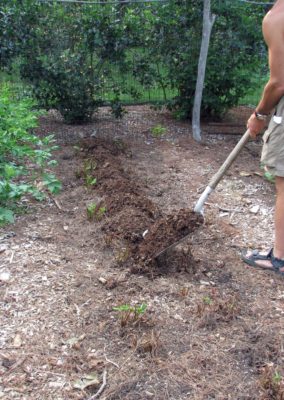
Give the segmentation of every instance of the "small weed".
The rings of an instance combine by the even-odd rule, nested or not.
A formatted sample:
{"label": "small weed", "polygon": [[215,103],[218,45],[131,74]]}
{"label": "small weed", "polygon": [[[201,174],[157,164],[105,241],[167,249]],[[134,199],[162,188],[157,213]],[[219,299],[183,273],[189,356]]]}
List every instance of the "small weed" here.
{"label": "small weed", "polygon": [[235,318],[240,311],[239,299],[235,295],[223,297],[218,297],[217,294],[213,294],[210,296],[204,296],[201,302],[197,306],[197,314],[201,319],[200,323],[200,327],[208,327],[215,328],[218,321],[219,322],[228,322]]}
{"label": "small weed", "polygon": [[281,374],[277,371],[276,371],[273,377],[273,379],[274,383],[279,384],[281,383],[282,379],[282,378]]}
{"label": "small weed", "polygon": [[122,328],[126,326],[127,325],[135,325],[140,322],[141,322],[145,313],[147,308],[147,304],[143,303],[139,305],[132,306],[128,304],[123,304],[119,306],[113,308],[114,311],[118,311],[119,312],[119,316],[120,322]]}
{"label": "small weed", "polygon": [[98,221],[102,220],[106,213],[106,207],[104,206],[99,206],[95,203],[92,203],[88,205],[86,209],[87,213],[87,217],[90,221],[94,220]]}
{"label": "small weed", "polygon": [[203,299],[203,303],[209,305],[213,304],[212,303],[212,300],[210,296],[204,296]]}
{"label": "small weed", "polygon": [[152,128],[151,127],[151,132],[152,136],[156,137],[160,137],[164,135],[167,131],[167,129],[160,124],[157,125]]}
{"label": "small weed", "polygon": [[271,183],[275,183],[275,176],[274,176],[270,173],[267,171],[265,171],[264,174],[264,178],[270,182]]}
{"label": "small weed", "polygon": [[265,170],[264,164],[263,166],[261,163],[260,168],[264,171],[263,174],[264,179],[265,179],[271,183],[275,184],[275,176],[270,173],[269,171]]}
{"label": "small weed", "polygon": [[94,177],[93,174],[97,166],[97,164],[94,160],[88,159],[86,160],[85,160],[83,168],[83,176],[85,183],[87,187],[91,187],[97,184],[97,178]]}
{"label": "small weed", "polygon": [[99,220],[103,219],[104,215],[105,217],[106,211],[106,207],[104,206],[101,207],[100,206],[96,214],[96,219]]}
{"label": "small weed", "polygon": [[270,365],[266,365],[263,369],[261,373],[261,375],[259,381],[260,386],[263,392],[263,399],[279,400],[283,400],[284,398],[284,381],[282,376],[276,368]]}
{"label": "small weed", "polygon": [[85,180],[87,187],[90,187],[96,185],[97,181],[97,179],[92,177],[93,176],[89,176],[85,178]]}
{"label": "small weed", "polygon": [[90,203],[92,204],[88,205],[86,210],[87,212],[87,216],[90,221],[94,219],[95,214],[97,206],[97,204],[95,203]]}
{"label": "small weed", "polygon": [[142,305],[138,305],[132,306],[128,304],[124,304],[120,306],[114,307],[113,306],[113,310],[123,312],[129,312],[129,311],[135,314],[135,316],[137,316],[145,313],[147,306],[145,303],[140,304]]}

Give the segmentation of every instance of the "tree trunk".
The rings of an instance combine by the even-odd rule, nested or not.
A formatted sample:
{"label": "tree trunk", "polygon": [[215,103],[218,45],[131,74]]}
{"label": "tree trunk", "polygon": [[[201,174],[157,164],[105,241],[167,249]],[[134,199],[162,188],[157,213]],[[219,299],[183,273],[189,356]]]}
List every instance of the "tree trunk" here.
{"label": "tree trunk", "polygon": [[211,33],[213,25],[217,16],[211,13],[211,0],[204,0],[203,18],[203,22],[202,39],[200,51],[198,67],[198,71],[195,94],[193,110],[192,115],[192,124],[193,138],[198,141],[201,141],[200,116],[202,97],[205,75],[206,65]]}

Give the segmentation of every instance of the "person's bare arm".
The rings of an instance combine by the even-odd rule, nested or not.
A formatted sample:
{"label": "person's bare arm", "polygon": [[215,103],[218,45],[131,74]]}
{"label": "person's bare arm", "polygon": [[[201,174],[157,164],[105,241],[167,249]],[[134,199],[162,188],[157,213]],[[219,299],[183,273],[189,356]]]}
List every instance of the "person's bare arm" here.
{"label": "person's bare arm", "polygon": [[[269,58],[270,78],[264,89],[261,100],[256,108],[256,111],[261,114],[269,114],[274,108],[284,94],[284,11],[275,15],[272,13],[265,18],[263,25],[263,31],[264,37],[268,46]],[[254,137],[262,131],[267,122],[257,119],[254,112],[249,119],[247,126],[250,131],[252,136]]]}
{"label": "person's bare arm", "polygon": [[268,46],[269,56],[270,79],[266,85],[261,99],[256,109],[259,113],[268,114],[272,111],[284,93],[284,28],[283,30],[284,22],[284,12],[279,15],[280,16],[264,19],[263,27],[263,31],[266,42]]}

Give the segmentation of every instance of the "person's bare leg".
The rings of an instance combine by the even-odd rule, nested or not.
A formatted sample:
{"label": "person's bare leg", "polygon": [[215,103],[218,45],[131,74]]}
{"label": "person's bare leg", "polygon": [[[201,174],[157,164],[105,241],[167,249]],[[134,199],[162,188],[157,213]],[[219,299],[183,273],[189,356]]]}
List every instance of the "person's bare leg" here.
{"label": "person's bare leg", "polygon": [[275,235],[274,252],[274,256],[281,259],[284,259],[284,177],[276,177],[276,189],[277,193],[275,211]]}
{"label": "person's bare leg", "polygon": [[[275,227],[275,236],[273,253],[274,257],[284,260],[284,177],[275,177],[276,194],[275,215],[274,217]],[[272,264],[270,260],[257,260],[256,263],[261,267],[268,268],[272,268]],[[284,272],[284,267],[280,268],[280,272]],[[249,252],[246,257],[248,257],[253,253]]]}

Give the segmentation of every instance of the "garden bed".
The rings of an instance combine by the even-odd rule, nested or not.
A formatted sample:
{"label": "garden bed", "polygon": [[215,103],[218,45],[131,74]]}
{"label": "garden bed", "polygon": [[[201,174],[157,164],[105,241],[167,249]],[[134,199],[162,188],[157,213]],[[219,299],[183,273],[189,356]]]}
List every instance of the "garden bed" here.
{"label": "garden bed", "polygon": [[[0,399],[59,400],[100,398],[105,400],[252,399],[283,399],[283,318],[284,280],[272,273],[250,269],[239,260],[242,248],[268,248],[272,243],[274,187],[260,176],[258,165],[261,142],[250,142],[206,205],[204,222],[198,221],[192,211],[195,202],[212,175],[238,140],[238,136],[226,126],[218,127],[219,134],[204,135],[204,141],[201,145],[192,140],[187,123],[176,122],[166,113],[156,113],[144,106],[130,108],[122,121],[116,122],[103,113],[96,122],[81,126],[67,126],[54,114],[41,118],[40,135],[54,133],[60,146],[56,156],[59,162],[58,174],[64,186],[61,194],[43,203],[32,203],[27,214],[19,216],[16,223],[0,230],[1,260],[0,281],[1,315],[0,340]],[[162,247],[188,233],[188,239],[157,265],[152,258]],[[151,135],[151,128],[159,124],[167,129],[161,137]],[[182,225],[184,212],[189,219]]]}

